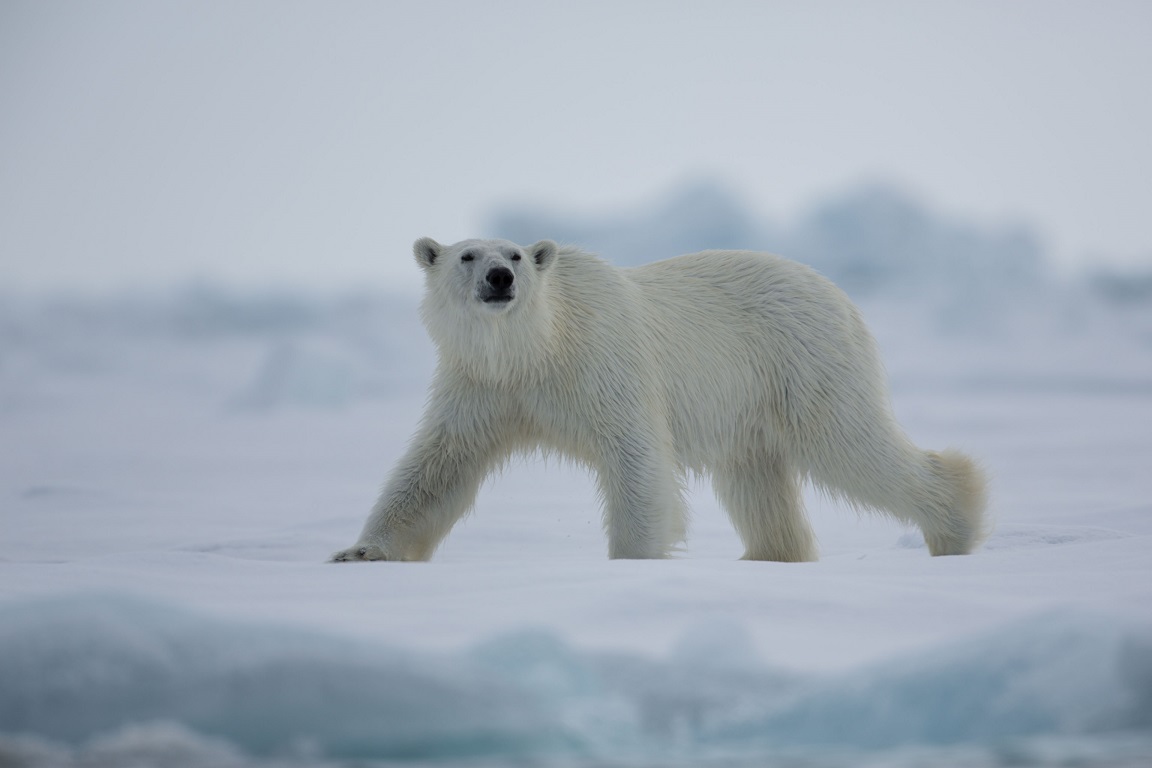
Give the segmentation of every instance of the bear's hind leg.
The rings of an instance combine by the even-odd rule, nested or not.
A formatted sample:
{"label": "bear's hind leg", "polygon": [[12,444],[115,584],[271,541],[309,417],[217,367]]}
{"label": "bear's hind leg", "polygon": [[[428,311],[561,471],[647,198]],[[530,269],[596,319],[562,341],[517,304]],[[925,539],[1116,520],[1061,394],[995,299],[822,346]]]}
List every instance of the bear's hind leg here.
{"label": "bear's hind leg", "polygon": [[756,461],[731,462],[720,467],[713,473],[713,486],[718,498],[728,513],[746,549],[743,559],[791,562],[814,561],[818,559],[815,537],[805,515],[797,473],[780,457],[771,457]]}
{"label": "bear's hind leg", "polygon": [[811,472],[817,483],[859,505],[888,513],[899,520],[916,525],[922,530],[930,555],[967,555],[980,544],[987,534],[985,516],[986,499],[985,480],[980,468],[964,454],[952,450],[939,452],[920,450],[901,434],[895,433],[886,441],[873,440],[870,446],[819,463]]}
{"label": "bear's hind leg", "polygon": [[931,555],[948,555],[969,554],[988,534],[985,518],[986,496],[986,482],[982,472],[970,458],[956,451],[924,452],[929,473],[940,487],[944,487],[948,500],[946,504],[928,504],[923,509],[920,524]]}

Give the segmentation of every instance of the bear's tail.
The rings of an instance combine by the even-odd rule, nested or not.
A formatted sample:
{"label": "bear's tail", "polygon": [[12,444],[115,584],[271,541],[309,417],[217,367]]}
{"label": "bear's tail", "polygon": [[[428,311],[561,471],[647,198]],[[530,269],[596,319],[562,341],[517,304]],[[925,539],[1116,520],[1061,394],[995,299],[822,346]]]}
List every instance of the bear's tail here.
{"label": "bear's tail", "polygon": [[984,472],[971,458],[957,451],[946,450],[941,452],[927,451],[926,455],[932,472],[948,495],[949,502],[943,515],[933,516],[931,530],[925,529],[924,536],[931,556],[969,554],[986,539],[990,532],[990,525],[986,515],[987,497],[987,482]]}

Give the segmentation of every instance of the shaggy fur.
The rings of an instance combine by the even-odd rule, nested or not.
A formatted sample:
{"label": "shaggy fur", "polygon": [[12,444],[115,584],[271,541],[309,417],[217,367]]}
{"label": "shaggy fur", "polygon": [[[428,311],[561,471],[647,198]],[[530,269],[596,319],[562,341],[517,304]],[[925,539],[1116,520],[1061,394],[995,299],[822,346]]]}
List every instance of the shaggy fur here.
{"label": "shaggy fur", "polygon": [[427,275],[422,316],[440,357],[423,423],[374,507],[357,544],[334,555],[334,560],[427,560],[455,523],[470,509],[483,478],[516,452],[540,450],[562,454],[593,469],[598,477],[610,558],[664,558],[685,534],[684,478],[687,472],[708,474],[751,559],[802,561],[817,557],[815,541],[803,510],[800,489],[805,479],[859,507],[886,513],[921,528],[932,555],[968,554],[984,535],[985,482],[974,463],[960,453],[923,451],[911,443],[894,420],[875,343],[846,294],[808,267],[765,254],[713,250],[630,269],[618,268],[580,250],[543,241],[527,248],[499,240],[469,240],[448,247],[426,238],[415,243],[416,259]]}

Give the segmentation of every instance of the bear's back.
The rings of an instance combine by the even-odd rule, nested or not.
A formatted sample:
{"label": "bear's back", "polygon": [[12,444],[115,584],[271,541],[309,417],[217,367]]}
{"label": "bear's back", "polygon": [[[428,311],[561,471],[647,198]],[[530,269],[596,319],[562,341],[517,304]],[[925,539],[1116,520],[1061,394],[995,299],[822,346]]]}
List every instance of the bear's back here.
{"label": "bear's back", "polygon": [[742,251],[705,251],[622,271],[635,286],[643,304],[648,336],[668,403],[669,417],[689,467],[707,464],[707,457],[722,452],[734,431],[743,431],[750,418],[764,429],[787,418],[785,401],[791,399],[796,406],[810,395],[837,387],[846,370],[856,370],[860,388],[871,390],[881,374],[873,362],[872,340],[852,303],[833,283],[806,266],[767,254]]}

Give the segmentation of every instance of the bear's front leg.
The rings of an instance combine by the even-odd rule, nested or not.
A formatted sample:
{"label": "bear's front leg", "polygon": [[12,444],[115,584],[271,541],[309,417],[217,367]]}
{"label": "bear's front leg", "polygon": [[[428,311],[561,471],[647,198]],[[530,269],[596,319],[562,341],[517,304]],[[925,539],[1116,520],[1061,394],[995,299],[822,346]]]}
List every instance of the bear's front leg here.
{"label": "bear's front leg", "polygon": [[481,403],[472,408],[468,418],[461,418],[462,402],[448,402],[457,408],[440,406],[434,398],[421,428],[407,452],[396,467],[374,507],[356,544],[332,555],[331,562],[386,560],[428,560],[439,543],[473,504],[479,488],[488,471],[505,456],[502,422]]}
{"label": "bear's front leg", "polygon": [[616,435],[603,441],[598,469],[600,491],[605,502],[604,523],[609,542],[609,557],[613,559],[647,559],[667,557],[673,546],[683,538],[686,513],[678,470],[673,458],[670,440],[660,440],[639,430],[631,433]]}

